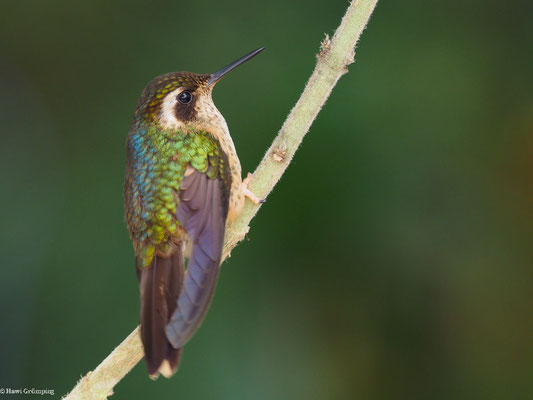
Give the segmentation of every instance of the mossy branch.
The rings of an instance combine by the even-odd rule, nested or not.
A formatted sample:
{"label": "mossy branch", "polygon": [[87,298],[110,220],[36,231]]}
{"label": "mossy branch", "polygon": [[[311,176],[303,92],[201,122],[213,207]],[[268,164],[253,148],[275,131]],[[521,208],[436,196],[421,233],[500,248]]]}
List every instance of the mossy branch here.
{"label": "mossy branch", "polygon": [[[301,96],[285,121],[278,134],[251,178],[249,187],[259,198],[266,198],[284,173],[308,130],[340,77],[348,71],[347,67],[354,61],[355,46],[376,5],[377,0],[352,0],[332,39],[327,35],[322,43],[315,68]],[[66,400],[98,400],[105,399],[113,393],[113,388],[144,356],[138,327],[107,356],[94,371],[89,372],[81,379],[70,393],[62,399]],[[231,225],[227,227],[224,246],[224,260],[231,251],[247,234],[250,222],[261,206],[247,201],[243,211]]]}

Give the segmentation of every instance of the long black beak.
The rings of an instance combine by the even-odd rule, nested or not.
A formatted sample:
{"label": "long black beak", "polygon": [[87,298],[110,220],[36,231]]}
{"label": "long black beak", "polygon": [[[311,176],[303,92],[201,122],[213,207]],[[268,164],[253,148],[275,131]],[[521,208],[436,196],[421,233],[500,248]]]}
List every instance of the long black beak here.
{"label": "long black beak", "polygon": [[264,46],[253,51],[221,69],[215,73],[211,74],[210,78],[207,84],[207,87],[211,87],[222,78],[238,66],[244,63],[252,58],[264,50]]}

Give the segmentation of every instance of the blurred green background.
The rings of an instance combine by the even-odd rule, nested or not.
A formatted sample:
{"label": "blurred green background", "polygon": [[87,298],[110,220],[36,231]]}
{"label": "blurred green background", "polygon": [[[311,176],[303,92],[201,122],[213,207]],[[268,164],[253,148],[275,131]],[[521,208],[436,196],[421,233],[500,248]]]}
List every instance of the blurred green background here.
{"label": "blurred green background", "polygon": [[[186,347],[179,372],[172,380],[149,380],[142,362],[119,383],[112,399],[524,399],[533,397],[533,184],[532,7],[530,1],[381,1],[359,44],[355,63],[340,81],[287,172],[254,221],[248,237],[224,264],[213,305],[200,331]],[[244,1],[2,1],[0,16],[1,225],[0,354],[0,387],[54,388],[58,397],[70,390],[81,375],[94,368],[138,323],[138,291],[131,245],[123,219],[122,184],[125,157],[124,144],[138,95],[151,78],[174,69],[210,73],[262,44],[268,50],[223,80],[213,98],[229,124],[245,172],[252,172],[298,97],[313,67],[321,39],[336,28],[348,4],[345,0],[248,2]]]}

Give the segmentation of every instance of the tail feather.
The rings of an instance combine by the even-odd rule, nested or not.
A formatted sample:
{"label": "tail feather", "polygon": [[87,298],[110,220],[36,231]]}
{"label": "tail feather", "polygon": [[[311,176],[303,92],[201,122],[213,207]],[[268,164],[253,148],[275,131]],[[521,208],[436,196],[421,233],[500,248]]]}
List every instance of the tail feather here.
{"label": "tail feather", "polygon": [[169,258],[155,255],[149,267],[141,267],[138,271],[141,295],[141,338],[143,343],[147,368],[151,377],[157,377],[159,372],[168,377],[174,373],[177,369],[181,352],[180,349],[175,349],[168,341],[165,332],[166,325],[176,308],[178,298],[183,286],[184,270],[184,262],[180,245]]}

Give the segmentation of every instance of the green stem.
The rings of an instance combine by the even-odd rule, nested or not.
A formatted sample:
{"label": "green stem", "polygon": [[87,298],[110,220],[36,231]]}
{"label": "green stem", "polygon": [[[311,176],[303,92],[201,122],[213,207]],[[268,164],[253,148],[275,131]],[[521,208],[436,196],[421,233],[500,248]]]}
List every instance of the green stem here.
{"label": "green stem", "polygon": [[[266,198],[273,189],[287,168],[303,139],[340,77],[348,71],[347,67],[354,61],[355,46],[371,15],[378,0],[353,0],[349,6],[331,41],[327,35],[321,46],[321,50],[317,56],[317,64],[304,89],[303,93],[285,121],[277,136],[254,173],[249,186],[252,192],[260,198]],[[240,216],[227,230],[225,244],[225,254],[229,253],[244,237],[248,231],[248,225],[261,206],[247,202]]]}

